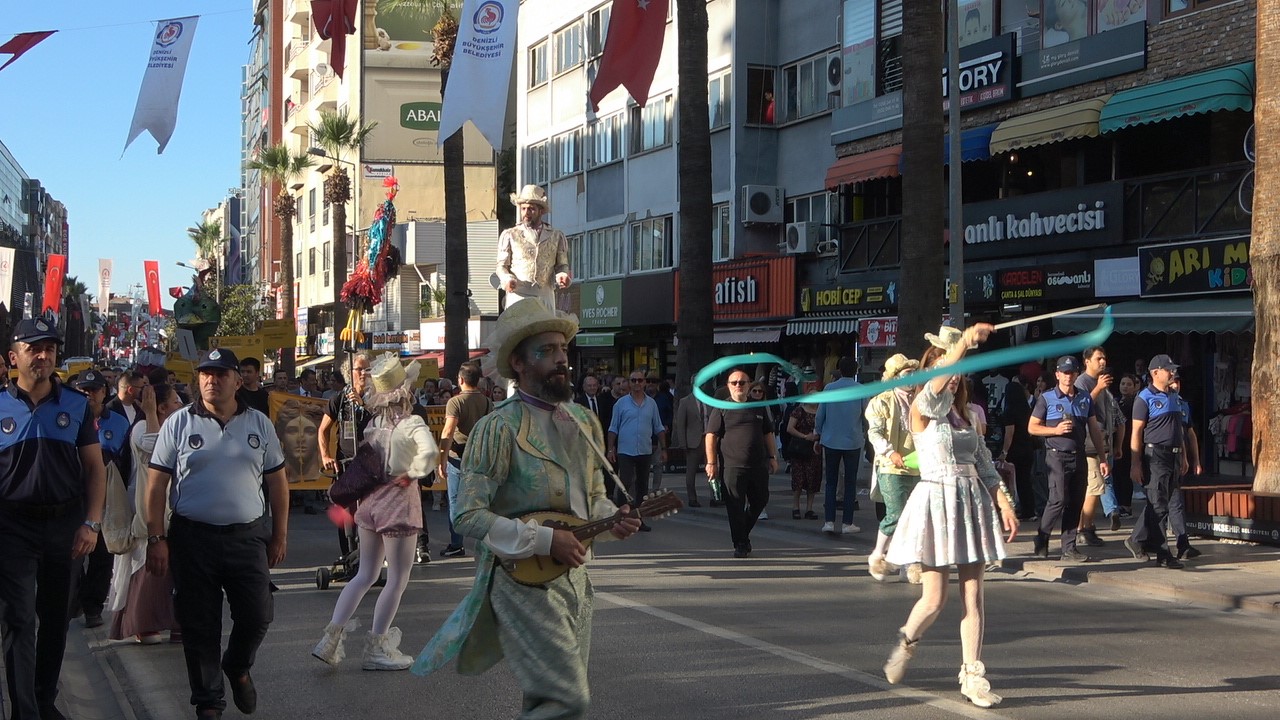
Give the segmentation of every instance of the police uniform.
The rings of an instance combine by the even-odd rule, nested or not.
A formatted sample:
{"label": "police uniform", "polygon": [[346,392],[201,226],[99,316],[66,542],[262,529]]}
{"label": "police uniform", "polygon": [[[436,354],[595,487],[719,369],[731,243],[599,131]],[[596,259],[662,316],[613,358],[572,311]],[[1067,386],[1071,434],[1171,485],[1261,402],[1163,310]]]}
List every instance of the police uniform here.
{"label": "police uniform", "polygon": [[1170,388],[1163,392],[1151,384],[1138,393],[1134,403],[1132,419],[1145,422],[1140,440],[1140,455],[1145,480],[1146,506],[1135,524],[1128,544],[1163,558],[1170,556],[1165,528],[1170,518],[1170,503],[1180,475],[1181,455],[1185,450],[1180,396]]}
{"label": "police uniform", "polygon": [[[1062,552],[1065,557],[1075,552],[1078,526],[1083,507],[1088,478],[1088,467],[1085,451],[1085,440],[1088,434],[1090,419],[1100,419],[1098,409],[1089,394],[1073,386],[1071,395],[1063,394],[1057,386],[1041,394],[1033,407],[1032,416],[1041,420],[1046,427],[1052,428],[1069,419],[1074,423],[1072,432],[1066,435],[1045,437],[1049,485],[1049,498],[1041,519],[1035,543],[1037,554],[1044,554],[1050,538],[1061,522],[1062,530]],[[1078,369],[1065,371],[1078,373]],[[1058,370],[1064,370],[1061,362]]]}
{"label": "police uniform", "polygon": [[[174,608],[183,632],[185,658],[192,691],[191,702],[199,711],[225,708],[223,674],[235,679],[247,674],[273,617],[267,549],[272,529],[262,477],[284,470],[284,455],[270,420],[237,398],[237,411],[225,425],[209,411],[201,399],[169,417],[159,431],[149,468],[170,475],[169,502],[173,512],[168,533],[169,559],[175,586]],[[233,352],[220,348],[210,353],[197,369],[224,369],[239,372]],[[221,653],[222,597],[225,592],[234,622],[225,654]]]}
{"label": "police uniform", "polygon": [[[43,717],[62,717],[53,710],[66,643],[75,539],[82,523],[98,530],[99,522],[87,523],[85,515],[100,516],[100,509],[85,508],[91,484],[102,480],[81,462],[81,449],[99,444],[87,397],[50,378],[51,391],[36,404],[16,381],[0,394],[0,613],[11,718],[25,720]],[[53,325],[41,319],[26,319],[18,324],[12,341],[32,344],[50,339],[61,344]]]}

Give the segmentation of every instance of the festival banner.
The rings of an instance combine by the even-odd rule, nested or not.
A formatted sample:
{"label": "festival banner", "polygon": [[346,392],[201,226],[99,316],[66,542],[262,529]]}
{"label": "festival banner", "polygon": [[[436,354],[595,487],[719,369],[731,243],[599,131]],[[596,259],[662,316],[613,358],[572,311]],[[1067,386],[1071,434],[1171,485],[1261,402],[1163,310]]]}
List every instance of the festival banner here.
{"label": "festival banner", "polygon": [[160,285],[158,273],[158,261],[152,260],[144,260],[144,268],[146,279],[146,290],[148,302],[148,311],[151,316],[158,316],[161,314],[161,300]]}
{"label": "festival banner", "polygon": [[501,149],[508,96],[508,89],[516,45],[518,0],[465,0],[460,17],[460,25],[445,93],[436,143],[440,146],[470,119],[494,149]]}
{"label": "festival banner", "polygon": [[13,276],[15,249],[10,247],[0,247],[0,300],[11,313],[15,309],[10,304],[12,293]]}
{"label": "festival banner", "polygon": [[100,312],[105,314],[109,308],[111,280],[113,268],[113,259],[99,259],[98,308]]}
{"label": "festival banner", "polygon": [[589,98],[592,109],[598,111],[600,101],[619,86],[624,86],[637,104],[644,107],[649,95],[650,87],[660,59],[666,28],[666,19],[669,0],[649,0],[643,3],[632,0],[613,0],[605,43],[599,69],[589,92]]}
{"label": "festival banner", "polygon": [[41,314],[50,311],[56,316],[60,316],[61,299],[67,263],[66,255],[52,254],[48,256],[46,271],[44,295],[41,307]]}
{"label": "festival banner", "polygon": [[186,66],[197,23],[198,16],[159,21],[151,47],[147,66],[139,93],[125,149],[146,129],[158,143],[157,154],[163,152],[173,134]]}

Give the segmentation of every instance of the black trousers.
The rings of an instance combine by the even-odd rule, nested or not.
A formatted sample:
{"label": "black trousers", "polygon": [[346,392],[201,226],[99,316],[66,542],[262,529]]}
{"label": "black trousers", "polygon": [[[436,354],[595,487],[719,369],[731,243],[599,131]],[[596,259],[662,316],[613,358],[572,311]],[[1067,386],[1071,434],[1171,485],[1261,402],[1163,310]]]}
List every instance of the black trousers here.
{"label": "black trousers", "polygon": [[[198,711],[208,708],[225,709],[223,673],[234,679],[250,670],[273,617],[273,604],[266,550],[270,532],[270,520],[265,516],[254,522],[233,526],[208,525],[174,515],[169,532],[170,561],[175,587],[175,612],[183,631],[184,652],[191,691],[191,702]],[[225,654],[221,649],[223,602],[224,592],[233,623]]]}
{"label": "black trousers", "polygon": [[698,502],[697,481],[697,476],[700,470],[699,458],[703,457],[699,449],[693,448],[685,449],[685,478],[687,498],[690,502]]}
{"label": "black trousers", "polygon": [[[649,474],[651,469],[652,455],[645,455],[637,456],[617,454],[617,470],[620,481],[636,502],[640,502],[643,497],[649,492]],[[619,498],[615,504],[621,505],[625,502],[625,498]]]}
{"label": "black trousers", "polygon": [[1063,452],[1047,449],[1046,456],[1048,475],[1049,498],[1040,521],[1037,541],[1042,545],[1046,544],[1061,522],[1062,532],[1062,549],[1063,553],[1076,548],[1077,531],[1086,493],[1088,467],[1084,452]]}
{"label": "black trousers", "polygon": [[724,499],[732,540],[735,548],[750,541],[751,532],[766,506],[769,496],[769,475],[766,467],[728,467],[723,469]]}
{"label": "black trousers", "polygon": [[1178,488],[1180,459],[1174,448],[1155,446],[1144,449],[1142,460],[1146,481],[1145,490],[1147,501],[1143,512],[1136,522],[1130,539],[1147,551],[1162,555],[1169,555],[1166,528],[1173,516],[1174,493]]}
{"label": "black trousers", "polygon": [[40,720],[39,709],[52,707],[57,697],[59,679],[65,650],[73,566],[72,549],[75,535],[84,518],[81,503],[73,502],[61,510],[58,517],[39,519],[0,506],[0,619],[3,625],[3,644],[6,680],[9,694],[11,720]]}
{"label": "black trousers", "polygon": [[1035,515],[1036,505],[1033,477],[1034,459],[1034,450],[1021,453],[1010,453],[1007,460],[1014,465],[1016,473],[1015,482],[1018,494],[1018,513],[1021,518],[1029,518]]}
{"label": "black trousers", "polygon": [[82,611],[85,616],[98,616],[102,614],[110,587],[114,563],[114,558],[106,547],[105,541],[100,534],[94,550],[85,558],[74,563],[72,571],[72,587],[69,617],[76,617]]}

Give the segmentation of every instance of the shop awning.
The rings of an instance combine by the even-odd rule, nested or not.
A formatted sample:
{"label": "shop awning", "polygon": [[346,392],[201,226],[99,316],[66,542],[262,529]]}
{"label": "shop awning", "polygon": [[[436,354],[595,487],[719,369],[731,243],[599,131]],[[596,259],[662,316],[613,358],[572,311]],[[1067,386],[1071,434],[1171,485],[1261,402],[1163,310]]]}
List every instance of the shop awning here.
{"label": "shop awning", "polygon": [[790,320],[787,325],[786,332],[787,336],[800,335],[853,334],[858,332],[859,317],[851,315],[829,317],[796,319]]}
{"label": "shop awning", "polygon": [[715,330],[713,342],[718,345],[727,344],[758,344],[775,343],[779,341],[782,331],[782,326],[772,326],[768,327],[738,328],[723,328]]}
{"label": "shop awning", "polygon": [[[966,162],[989,159],[991,155],[990,142],[997,125],[993,124],[977,128],[962,131],[961,138],[961,161]],[[943,150],[944,165],[949,164],[950,160],[950,144],[949,133],[943,137]]]}
{"label": "shop awning", "polygon": [[617,332],[596,332],[588,333],[584,332],[576,335],[574,339],[579,347],[610,347],[614,346]]}
{"label": "shop awning", "polygon": [[997,125],[991,136],[989,150],[992,155],[1017,149],[1086,137],[1097,137],[1099,133],[1099,118],[1102,110],[1112,96],[1108,95],[1067,104],[1008,119]]}
{"label": "shop awning", "polygon": [[[1136,300],[1112,304],[1112,315],[1115,322],[1115,332],[1122,334],[1165,333],[1183,334],[1192,333],[1241,333],[1254,331],[1254,309],[1252,295],[1245,293],[1235,297],[1184,298],[1173,300]],[[1053,332],[1070,334],[1086,332],[1096,328],[1102,317],[1102,309],[1053,318]]]}
{"label": "shop awning", "polygon": [[903,146],[898,145],[866,153],[842,157],[830,166],[827,172],[825,187],[830,190],[838,189],[842,185],[884,177],[900,176],[899,164]]}
{"label": "shop awning", "polygon": [[331,364],[334,360],[334,355],[320,355],[308,359],[304,362],[296,364],[296,370],[300,372],[305,369],[312,368],[320,365]]}
{"label": "shop awning", "polygon": [[1252,111],[1254,106],[1255,66],[1253,61],[1181,77],[1116,93],[1102,110],[1100,121],[1101,132],[1112,132],[1126,127],[1169,120],[1177,117],[1226,110]]}

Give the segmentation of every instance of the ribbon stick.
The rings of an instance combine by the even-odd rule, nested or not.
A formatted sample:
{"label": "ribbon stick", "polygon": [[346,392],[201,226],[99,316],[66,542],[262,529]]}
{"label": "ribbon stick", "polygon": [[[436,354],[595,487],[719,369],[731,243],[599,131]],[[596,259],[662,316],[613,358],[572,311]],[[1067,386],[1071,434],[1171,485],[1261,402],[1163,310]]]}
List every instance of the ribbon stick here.
{"label": "ribbon stick", "polygon": [[945,375],[965,375],[988,369],[1018,365],[1028,361],[1080,352],[1090,347],[1102,345],[1113,332],[1114,324],[1111,308],[1107,306],[1098,327],[1087,333],[967,356],[953,365],[918,371],[889,380],[777,399],[742,402],[718,399],[706,393],[702,388],[719,374],[749,364],[774,363],[793,376],[803,375],[801,369],[778,356],[766,353],[729,356],[716,360],[695,374],[693,392],[696,398],[710,407],[722,409],[735,409],[761,407],[791,403],[836,403],[872,397],[892,388],[908,385],[919,385],[932,378]]}

